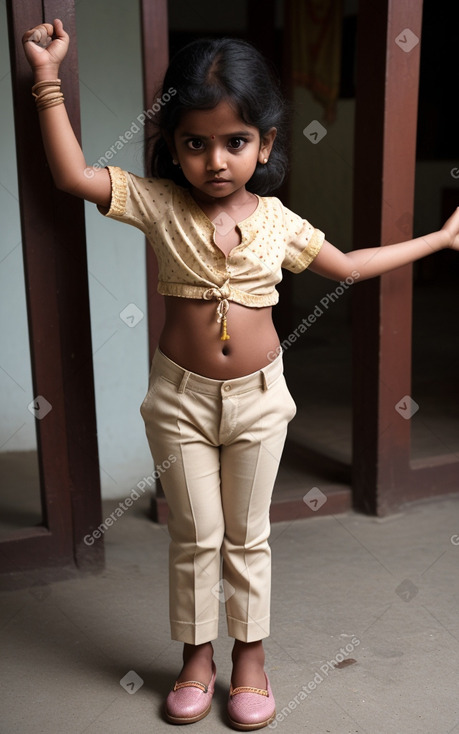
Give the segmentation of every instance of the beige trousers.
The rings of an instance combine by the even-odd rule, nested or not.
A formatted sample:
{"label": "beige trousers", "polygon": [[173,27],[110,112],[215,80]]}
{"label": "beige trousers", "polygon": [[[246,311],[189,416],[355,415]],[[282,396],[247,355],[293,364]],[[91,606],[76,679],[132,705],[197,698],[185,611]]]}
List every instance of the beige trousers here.
{"label": "beige trousers", "polygon": [[296,408],[283,377],[282,355],[260,371],[243,377],[224,381],[209,379],[185,370],[170,360],[158,350],[153,358],[148,392],[140,408],[155,464],[169,467],[160,476],[169,509],[170,557],[169,597],[172,639],[199,645],[218,637],[219,604],[225,602],[229,635],[246,643],[269,636],[271,567],[271,554],[268,542],[270,530],[269,513],[270,501],[289,422],[295,414]]}

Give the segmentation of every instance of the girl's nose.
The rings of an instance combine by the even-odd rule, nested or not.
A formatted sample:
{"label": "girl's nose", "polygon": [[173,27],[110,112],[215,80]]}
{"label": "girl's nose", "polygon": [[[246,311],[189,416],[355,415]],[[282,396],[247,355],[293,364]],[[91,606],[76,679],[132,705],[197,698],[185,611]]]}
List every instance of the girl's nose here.
{"label": "girl's nose", "polygon": [[220,148],[220,146],[215,145],[210,148],[208,153],[207,162],[207,166],[208,170],[215,171],[225,170],[227,166],[226,161],[225,151]]}

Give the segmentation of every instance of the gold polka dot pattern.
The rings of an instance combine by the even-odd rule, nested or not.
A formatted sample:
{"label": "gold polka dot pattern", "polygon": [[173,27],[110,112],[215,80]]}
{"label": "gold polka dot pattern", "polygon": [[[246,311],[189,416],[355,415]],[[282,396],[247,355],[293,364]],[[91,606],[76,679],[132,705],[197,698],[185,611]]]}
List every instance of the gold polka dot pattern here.
{"label": "gold polka dot pattern", "polygon": [[108,166],[112,186],[112,196],[109,210],[98,209],[105,216],[136,226],[146,235],[156,254],[159,268],[158,292],[164,295],[191,298],[205,298],[210,289],[224,289],[227,299],[251,307],[271,306],[278,302],[278,293],[275,287],[282,279],[281,268],[297,273],[306,269],[318,253],[324,240],[324,234],[299,216],[289,210],[276,197],[258,197],[258,205],[254,213],[236,225],[240,232],[241,242],[226,256],[215,243],[216,219],[212,222],[194,200],[189,190],[178,186],[170,180],[139,177],[116,167]]}

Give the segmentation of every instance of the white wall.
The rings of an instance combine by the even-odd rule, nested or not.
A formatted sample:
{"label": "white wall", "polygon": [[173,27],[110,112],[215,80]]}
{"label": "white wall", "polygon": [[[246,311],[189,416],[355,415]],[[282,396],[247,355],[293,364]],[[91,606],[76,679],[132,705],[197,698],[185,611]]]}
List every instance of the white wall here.
{"label": "white wall", "polygon": [[[104,219],[93,205],[86,205],[87,242],[98,433],[103,497],[122,497],[146,474],[152,471],[152,460],[148,449],[139,407],[147,388],[148,366],[146,317],[131,329],[120,317],[120,312],[131,302],[146,314],[145,251],[143,235],[132,227]],[[81,0],[76,6],[79,59],[83,148],[89,164],[95,163],[131,126],[143,109],[139,5],[116,0],[110,4],[109,14],[105,0]],[[1,117],[0,215],[2,223],[0,278],[3,305],[0,318],[0,388],[2,392],[2,420],[0,450],[16,451],[36,448],[34,421],[26,406],[32,399],[22,264],[15,173],[14,139],[11,106],[7,104],[7,114]],[[141,174],[143,170],[142,130],[109,162]],[[1,22],[0,90],[6,100],[10,81],[5,24]]]}

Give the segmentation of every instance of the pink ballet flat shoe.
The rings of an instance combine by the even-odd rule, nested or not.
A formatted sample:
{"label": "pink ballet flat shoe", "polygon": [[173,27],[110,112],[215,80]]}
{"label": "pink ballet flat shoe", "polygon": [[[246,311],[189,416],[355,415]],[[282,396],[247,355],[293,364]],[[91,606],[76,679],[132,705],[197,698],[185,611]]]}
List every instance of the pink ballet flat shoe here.
{"label": "pink ballet flat shoe", "polygon": [[212,660],[212,676],[209,684],[207,685],[197,681],[176,682],[172,690],[168,695],[165,704],[165,717],[169,723],[178,724],[188,724],[196,722],[204,718],[211,711],[211,701],[214,693],[216,674],[216,667]]}
{"label": "pink ballet flat shoe", "polygon": [[263,728],[269,725],[275,719],[275,702],[268,678],[265,673],[266,681],[266,690],[252,687],[238,687],[234,689],[231,684],[227,710],[230,723],[236,729],[240,731],[249,731]]}

